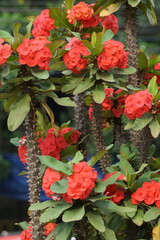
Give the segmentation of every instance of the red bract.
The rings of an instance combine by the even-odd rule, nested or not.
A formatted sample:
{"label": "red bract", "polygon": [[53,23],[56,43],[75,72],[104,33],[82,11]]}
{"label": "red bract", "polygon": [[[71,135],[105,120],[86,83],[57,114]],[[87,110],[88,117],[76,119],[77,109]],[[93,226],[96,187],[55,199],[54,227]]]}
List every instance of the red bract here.
{"label": "red bract", "polygon": [[[156,81],[159,86],[160,82],[160,75],[158,75],[151,73],[148,73],[144,74],[144,80],[148,80],[153,79],[151,78],[155,76],[157,77],[157,81]],[[148,83],[148,81],[147,81],[147,85]]]}
{"label": "red bract", "polygon": [[[114,196],[108,200],[110,200],[117,204],[119,204],[124,197],[124,188],[120,186],[117,186],[116,184],[112,184],[108,186],[107,185],[105,192],[103,193],[107,196]],[[117,173],[118,172],[114,172],[112,173],[106,174],[104,178],[101,180],[103,181],[107,180],[109,178],[113,175]],[[120,174],[120,176],[116,179],[119,180],[126,180],[126,177],[124,175]]]}
{"label": "red bract", "polygon": [[53,19],[49,17],[49,9],[46,9],[42,11],[40,15],[37,16],[33,23],[34,29],[33,27],[32,33],[35,38],[38,36],[43,36],[47,37],[51,34],[50,33],[49,31],[55,28],[54,24],[54,20]]}
{"label": "red bract", "polygon": [[102,26],[103,26],[107,29],[111,29],[112,30],[114,34],[116,34],[119,28],[118,23],[118,19],[115,15],[111,14],[107,16],[106,16],[104,20],[102,22]]}
{"label": "red bract", "polygon": [[22,43],[18,46],[17,51],[19,55],[20,58],[19,61],[22,65],[28,65],[29,67],[33,67],[37,65],[38,65],[41,70],[49,69],[49,63],[52,57],[52,55],[50,51],[45,45],[44,40],[33,39],[29,40],[30,39],[24,39]]}
{"label": "red bract", "polygon": [[30,226],[25,230],[23,230],[20,236],[20,240],[32,240],[32,227]]}
{"label": "red bract", "polygon": [[46,224],[44,227],[44,235],[47,236],[57,227],[57,224],[51,222],[51,223]]}
{"label": "red bract", "polygon": [[91,19],[86,20],[82,20],[83,29],[84,28],[96,27],[100,21],[100,18],[98,16],[94,16],[94,17],[89,18]]}
{"label": "red bract", "polygon": [[84,2],[79,2],[79,3],[73,6],[73,8],[67,11],[67,16],[66,16],[68,20],[69,23],[74,24],[76,20],[88,20],[92,17],[93,13],[93,9],[89,5]]}
{"label": "red bract", "polygon": [[127,67],[128,55],[129,53],[124,51],[124,46],[121,42],[113,40],[109,40],[104,43],[104,48],[103,52],[99,55],[97,61],[98,67],[99,69],[103,69],[107,71],[108,71],[113,68],[125,68]]}
{"label": "red bract", "polygon": [[96,171],[87,164],[87,162],[81,162],[73,165],[73,174],[69,176],[68,177],[68,186],[67,191],[63,196],[64,200],[71,203],[73,202],[72,200],[80,199],[82,200],[87,198],[91,192],[94,187],[95,187],[95,183],[97,178],[97,171]]}
{"label": "red bract", "polygon": [[67,68],[74,72],[75,73],[79,73],[86,68],[86,67],[88,63],[88,59],[83,58],[83,56],[88,56],[90,53],[86,46],[84,46],[82,42],[75,37],[74,38],[73,37],[69,43],[65,45],[65,49],[69,49],[69,51],[63,56],[63,60]]}
{"label": "red bract", "polygon": [[10,45],[6,43],[4,44],[3,45],[4,41],[1,37],[0,39],[0,65],[3,65],[7,60],[10,56],[12,52],[11,47]]}
{"label": "red bract", "polygon": [[18,147],[18,155],[21,162],[25,164],[26,162],[27,164],[27,151],[26,140],[26,136],[25,136],[23,137],[22,137],[19,143],[20,145]]}
{"label": "red bract", "polygon": [[153,97],[151,93],[149,93],[147,89],[145,90],[143,90],[130,95],[126,97],[125,104],[125,110],[124,112],[126,116],[130,119],[140,118],[143,114],[147,112],[151,109],[152,105],[152,103]]}
{"label": "red bract", "polygon": [[131,196],[131,200],[132,204],[139,204],[140,202],[144,202],[145,204],[150,205],[155,204],[159,209],[160,207],[160,182],[156,182],[152,180],[150,181],[152,182],[147,182],[143,183],[142,187],[138,188]]}
{"label": "red bract", "polygon": [[[64,128],[59,131],[60,134],[62,134],[69,144],[75,144],[77,143],[79,138],[80,138],[81,134],[79,131],[72,129],[74,128],[68,127],[66,128]],[[67,137],[66,134],[68,133],[71,133],[69,134],[68,135]]]}
{"label": "red bract", "polygon": [[[23,230],[20,236],[20,240],[32,240],[32,232],[31,234],[32,230],[32,227],[30,226],[25,230]],[[49,223],[45,225],[44,228],[44,235],[47,236],[56,228],[57,224],[53,223]]]}
{"label": "red bract", "polygon": [[56,182],[60,180],[61,176],[60,173],[56,171],[51,168],[47,168],[44,174],[42,181],[42,188],[47,196],[47,197],[52,198],[52,195],[56,194],[50,190],[51,185]]}

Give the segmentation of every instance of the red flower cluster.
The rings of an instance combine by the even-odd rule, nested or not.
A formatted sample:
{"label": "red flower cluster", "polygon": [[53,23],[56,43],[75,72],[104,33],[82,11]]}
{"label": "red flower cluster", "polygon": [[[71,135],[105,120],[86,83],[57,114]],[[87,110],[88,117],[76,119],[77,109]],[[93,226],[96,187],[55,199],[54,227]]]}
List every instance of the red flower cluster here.
{"label": "red flower cluster", "polygon": [[[104,193],[107,196],[114,196],[109,199],[110,200],[114,202],[114,203],[119,204],[124,197],[124,188],[114,183],[115,184],[112,184],[106,187],[106,189]],[[112,172],[114,173],[106,174],[104,178],[104,179],[101,180],[104,181],[106,180],[116,173],[117,172]],[[126,178],[125,176],[121,174],[117,179],[118,180],[125,180]]]}
{"label": "red flower cluster", "polygon": [[51,187],[52,184],[60,180],[61,178],[61,177],[60,173],[56,171],[51,168],[47,168],[43,176],[42,183],[42,188],[47,196],[48,197],[52,198],[52,195],[56,194],[55,193],[51,191],[50,187]]}
{"label": "red flower cluster", "polygon": [[125,101],[125,110],[124,112],[126,116],[130,119],[134,119],[142,117],[144,113],[148,112],[151,108],[152,107],[152,103],[153,97],[151,93],[149,93],[147,89],[135,93],[128,96],[127,97]]}
{"label": "red flower cluster", "polygon": [[67,202],[72,203],[73,201],[71,200],[80,199],[85,199],[88,197],[95,185],[96,180],[97,176],[97,171],[93,171],[95,170],[89,166],[86,162],[81,162],[73,165],[73,174],[69,176],[65,175],[54,170],[50,168],[47,168],[43,177],[42,182],[42,188],[45,192],[47,196],[54,199],[54,195],[56,195],[56,193],[52,192],[50,189],[51,185],[57,181],[58,181],[63,178],[67,178],[68,180],[68,187],[66,193],[62,194],[60,194],[64,199]]}
{"label": "red flower cluster", "polygon": [[42,11],[40,15],[37,16],[33,23],[34,29],[33,27],[32,33],[35,38],[38,36],[43,36],[47,37],[51,34],[50,33],[49,31],[55,28],[54,25],[54,21],[53,19],[49,17],[49,9],[46,9]]}
{"label": "red flower cluster", "polygon": [[67,192],[63,195],[64,201],[72,203],[73,201],[71,200],[78,199],[86,199],[89,195],[94,187],[95,187],[95,183],[97,178],[97,171],[96,171],[87,164],[87,162],[81,162],[73,165],[73,174],[69,176],[68,177],[68,185]]}
{"label": "red flower cluster", "polygon": [[[48,155],[53,157],[59,160],[60,158],[60,152],[65,148],[72,144],[76,144],[81,134],[80,132],[70,127],[68,127],[59,130],[58,135],[56,135],[54,129],[52,128],[49,129],[47,135],[44,140],[41,138],[38,139],[39,148],[40,148],[42,156],[43,155]],[[27,163],[27,157],[26,136],[25,136],[21,138],[19,147],[18,148],[18,154],[21,162],[26,163]]]}
{"label": "red flower cluster", "polygon": [[84,46],[82,42],[75,37],[73,37],[68,44],[65,45],[65,49],[69,49],[69,51],[63,56],[63,60],[67,68],[74,72],[75,73],[80,73],[80,71],[84,70],[86,67],[88,63],[88,60],[82,57],[84,56],[88,56],[90,53],[86,46]]}
{"label": "red flower cluster", "polygon": [[111,14],[107,16],[106,16],[104,20],[102,22],[102,26],[103,26],[107,29],[111,29],[115,35],[119,29],[118,23],[118,19],[115,15]]}
{"label": "red flower cluster", "polygon": [[38,65],[40,69],[44,70],[47,69],[49,70],[49,64],[50,60],[52,57],[51,51],[45,46],[44,40],[34,39],[28,40],[30,39],[24,39],[22,43],[18,46],[17,50],[20,57],[19,62],[21,63],[19,64],[25,65],[25,64],[29,66],[29,67],[33,67],[37,65]]}
{"label": "red flower cluster", "polygon": [[[25,230],[23,230],[20,236],[20,240],[32,240],[32,232],[31,234],[32,230],[32,227],[30,226]],[[49,223],[45,225],[44,228],[44,235],[47,236],[56,228],[57,224],[53,223]]]}
{"label": "red flower cluster", "polygon": [[54,129],[52,128],[51,127],[48,131],[46,138],[44,140],[40,139],[39,140],[39,146],[42,153],[42,155],[48,155],[53,157],[57,159],[60,159],[60,152],[68,146],[72,144],[78,143],[77,142],[81,134],[79,131],[75,130],[72,129],[74,128],[66,128],[59,130],[58,135],[56,135]]}
{"label": "red flower cluster", "polygon": [[[122,92],[122,89],[116,90],[115,90],[112,88],[106,88],[105,91],[106,97],[102,103],[102,110],[104,111],[111,110],[115,117],[119,118],[124,113],[125,101],[127,95],[125,94],[122,96],[118,97],[118,94]],[[89,115],[89,119],[92,120],[92,116],[93,110],[92,103],[89,108],[88,115]]]}
{"label": "red flower cluster", "polygon": [[3,44],[4,42],[4,41],[1,37],[0,40],[0,65],[3,65],[10,56],[12,52],[11,47],[10,45],[6,43],[7,44]]}
{"label": "red flower cluster", "polygon": [[152,182],[144,182],[142,186],[143,187],[138,188],[131,196],[131,200],[132,204],[140,204],[138,203],[143,202],[148,205],[156,204],[156,205],[160,210],[160,182],[156,182],[152,180],[150,181]]}
{"label": "red flower cluster", "polygon": [[121,42],[113,40],[109,40],[104,43],[104,48],[103,52],[99,55],[97,61],[99,70],[100,69],[105,69],[103,70],[108,71],[112,68],[125,68],[127,67],[128,55],[129,53],[124,51],[124,46]]}
{"label": "red flower cluster", "polygon": [[68,20],[69,23],[74,24],[76,20],[88,20],[92,17],[93,13],[93,8],[89,5],[84,2],[79,2],[79,3],[73,6],[73,8],[67,11],[67,16],[66,16]]}

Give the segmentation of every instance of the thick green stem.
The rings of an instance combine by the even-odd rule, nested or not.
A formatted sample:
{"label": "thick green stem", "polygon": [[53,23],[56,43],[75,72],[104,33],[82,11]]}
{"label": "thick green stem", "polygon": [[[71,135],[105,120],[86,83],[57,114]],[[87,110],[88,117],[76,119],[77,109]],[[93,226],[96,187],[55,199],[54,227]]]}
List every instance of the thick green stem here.
{"label": "thick green stem", "polygon": [[[37,142],[36,120],[36,116],[34,103],[31,101],[30,111],[25,120],[26,133],[27,141],[27,147],[28,151],[27,155],[28,169],[28,173],[29,193],[29,198],[30,206],[31,204],[39,202],[40,192],[40,167],[39,156],[40,154]],[[32,211],[30,217],[31,217],[32,233],[32,239],[35,240],[43,240],[43,234],[42,227],[40,223],[40,212],[38,211]]]}
{"label": "thick green stem", "polygon": [[80,144],[79,145],[79,150],[81,150],[86,159],[88,154],[87,151],[87,139],[88,131],[86,117],[87,113],[85,103],[84,105],[84,101],[85,93],[81,93],[74,96],[74,100],[77,105],[76,109],[75,107],[75,112],[74,116],[75,120],[75,128],[82,133],[81,138],[82,139],[84,138],[83,142]]}
{"label": "thick green stem", "polygon": [[[92,133],[94,137],[94,139],[96,146],[96,151],[98,152],[104,150],[106,147],[104,143],[102,131],[102,109],[101,105],[96,103],[97,102],[93,102],[93,106],[92,123]],[[106,168],[107,167],[110,165],[110,157],[108,153],[107,153],[101,158],[100,163],[100,165],[104,173],[107,173]]]}

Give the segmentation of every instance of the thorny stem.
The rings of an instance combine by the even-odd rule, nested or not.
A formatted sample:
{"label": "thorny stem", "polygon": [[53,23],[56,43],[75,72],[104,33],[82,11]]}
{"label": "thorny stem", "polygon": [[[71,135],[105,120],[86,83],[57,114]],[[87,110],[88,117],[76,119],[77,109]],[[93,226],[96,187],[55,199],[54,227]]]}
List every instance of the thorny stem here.
{"label": "thorny stem", "polygon": [[[101,105],[96,103],[97,102],[93,102],[93,106],[92,123],[92,133],[94,137],[94,139],[96,146],[96,151],[98,152],[104,150],[106,147],[104,143],[102,132],[102,116],[101,112],[102,110]],[[100,165],[104,173],[107,173],[106,168],[107,167],[109,166],[110,162],[110,157],[108,153],[107,153],[101,158],[100,163]]]}
{"label": "thorny stem", "polygon": [[75,128],[82,133],[81,139],[85,138],[81,144],[79,144],[79,151],[80,149],[87,160],[87,141],[86,137],[88,133],[87,129],[86,114],[86,105],[85,107],[84,101],[85,93],[81,93],[74,96],[74,100],[77,105],[77,107],[75,107],[74,120],[75,118]]}
{"label": "thorny stem", "polygon": [[[127,49],[129,52],[129,63],[128,61],[129,66],[133,66],[136,70],[136,73],[129,75],[128,77],[129,85],[130,83],[133,87],[137,87],[141,82],[140,75],[138,68],[138,59],[137,54],[138,54],[137,33],[138,26],[137,23],[137,8],[135,8],[131,7],[127,2],[126,7],[126,37]],[[139,150],[141,158],[141,160],[138,167],[143,163],[147,161],[148,150],[150,145],[152,141],[152,138],[150,132],[148,128],[145,128],[139,131],[131,131],[130,134],[131,141],[134,146]]]}
{"label": "thorny stem", "polygon": [[[29,200],[30,206],[31,204],[39,202],[40,192],[40,173],[39,150],[37,142],[36,123],[36,118],[35,105],[33,101],[31,100],[30,110],[25,120],[26,133],[27,141],[27,145],[28,153],[27,151],[28,173],[29,193]],[[32,232],[32,239],[35,240],[43,240],[43,232],[42,227],[40,223],[40,212],[38,211],[32,211],[30,215],[31,220]],[[30,98],[33,99],[33,96]]]}

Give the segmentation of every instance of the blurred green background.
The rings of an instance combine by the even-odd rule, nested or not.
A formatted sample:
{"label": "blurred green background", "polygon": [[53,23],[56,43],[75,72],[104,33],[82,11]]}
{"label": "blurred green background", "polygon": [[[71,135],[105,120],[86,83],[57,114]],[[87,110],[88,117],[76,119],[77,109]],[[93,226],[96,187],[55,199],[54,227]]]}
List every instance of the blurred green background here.
{"label": "blurred green background", "polygon": [[[14,24],[18,22],[22,23],[21,30],[23,34],[27,22],[25,17],[31,16],[35,16],[39,14],[44,9],[57,6],[60,7],[64,1],[60,0],[54,0],[50,1],[48,0],[44,1],[38,0],[0,0],[0,30],[4,30],[12,33],[12,29]],[[6,196],[2,196],[0,192],[0,234],[4,230],[11,232],[19,229],[13,224],[16,222],[23,221],[27,216],[26,212],[27,212],[28,203],[25,201],[7,198]],[[158,20],[158,24],[153,26],[151,25],[145,16],[140,13],[139,20],[139,31],[138,36],[139,46],[142,48],[147,48],[150,53],[160,54],[160,0],[155,0],[156,10]],[[7,129],[7,114],[3,110],[3,105],[4,104],[0,103],[0,166],[0,185],[1,183],[1,179],[7,176],[10,172],[10,164],[8,160],[4,159],[2,153],[5,152],[15,152],[18,150],[10,143],[10,139],[17,136],[22,136],[23,129],[21,128],[13,133],[9,132]],[[118,40],[124,42],[124,34],[125,12],[123,8],[115,14],[119,19],[119,23],[120,29],[117,35]],[[71,113],[67,111],[60,111],[59,119],[62,121],[69,121]],[[86,0],[85,3],[93,3],[96,1]]]}

